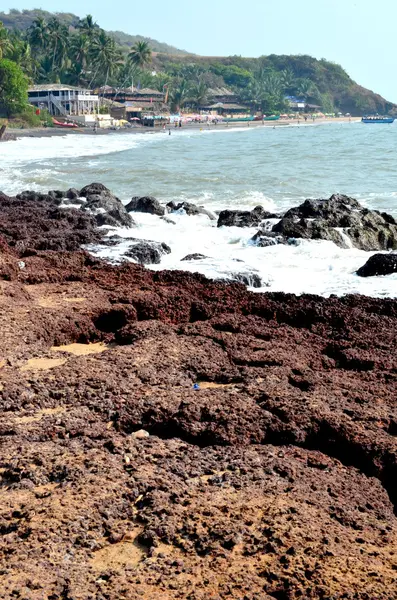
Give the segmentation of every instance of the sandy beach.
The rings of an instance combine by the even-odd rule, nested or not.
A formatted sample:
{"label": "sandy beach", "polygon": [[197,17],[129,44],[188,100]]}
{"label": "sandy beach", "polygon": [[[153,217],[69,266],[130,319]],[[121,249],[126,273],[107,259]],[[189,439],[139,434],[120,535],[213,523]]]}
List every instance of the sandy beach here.
{"label": "sandy beach", "polygon": [[[11,128],[7,129],[5,141],[9,141],[23,137],[49,137],[71,135],[91,135],[95,136],[110,135],[115,133],[120,134],[128,134],[145,133],[149,134],[162,133],[162,127],[151,128],[138,125],[130,128],[110,129],[99,129],[95,131],[91,128],[82,128],[67,130],[60,128],[37,128],[15,129]],[[213,129],[217,130],[222,129],[269,127],[283,127],[291,125],[307,126],[320,125],[334,123],[354,123],[362,120],[358,117],[339,117],[337,118],[324,118],[313,120],[308,118],[305,122],[303,118],[297,119],[284,119],[277,121],[266,121],[238,122],[232,123],[220,122],[216,125],[212,123],[209,128],[206,123],[187,123],[182,126],[181,130],[192,129]],[[167,129],[175,130],[173,125],[167,125]]]}

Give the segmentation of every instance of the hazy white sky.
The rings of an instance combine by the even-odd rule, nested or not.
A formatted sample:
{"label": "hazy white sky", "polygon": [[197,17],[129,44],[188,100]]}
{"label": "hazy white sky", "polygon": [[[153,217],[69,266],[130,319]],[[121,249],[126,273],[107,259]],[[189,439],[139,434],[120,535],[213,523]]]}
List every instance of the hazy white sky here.
{"label": "hazy white sky", "polygon": [[201,0],[195,3],[184,0],[174,0],[169,3],[159,0],[140,1],[122,0],[112,3],[96,0],[70,0],[66,3],[59,0],[20,1],[0,0],[0,8],[5,11],[10,8],[25,9],[37,7],[48,10],[73,12],[81,17],[90,12],[104,29],[113,30],[119,29],[128,33],[145,35],[195,53],[213,56],[229,55],[258,56],[265,54],[309,54],[318,58],[324,58],[341,64],[353,79],[362,85],[397,103],[397,49],[395,44],[397,21],[397,0],[391,0],[285,0],[281,2],[265,0]]}

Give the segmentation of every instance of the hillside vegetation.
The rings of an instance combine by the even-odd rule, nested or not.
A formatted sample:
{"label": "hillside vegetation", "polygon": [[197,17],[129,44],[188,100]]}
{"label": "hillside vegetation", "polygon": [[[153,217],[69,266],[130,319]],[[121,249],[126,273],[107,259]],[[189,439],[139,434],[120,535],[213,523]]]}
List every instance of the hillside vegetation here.
{"label": "hillside vegetation", "polygon": [[50,13],[40,10],[12,11],[8,14],[0,13],[5,25],[0,27],[0,57],[16,63],[31,83],[61,82],[67,84],[95,88],[107,85],[119,89],[131,85],[132,80],[136,85],[166,91],[173,111],[186,107],[196,108],[211,105],[220,94],[214,90],[225,89],[235,94],[234,102],[246,105],[253,112],[272,114],[288,111],[289,107],[286,97],[291,96],[305,99],[310,112],[322,111],[326,113],[342,112],[357,115],[378,113],[385,114],[397,112],[397,106],[354,82],[341,66],[323,59],[319,60],[307,55],[270,55],[257,58],[229,57],[206,57],[183,53],[177,49],[140,36],[130,36],[121,32],[105,32],[89,14],[82,19],[70,13]]}
{"label": "hillside vegetation", "polygon": [[[0,12],[0,20],[7,29],[25,31],[31,27],[36,18],[42,18],[48,21],[55,16],[62,24],[64,24],[69,27],[76,28],[80,20],[78,16],[71,13],[52,13],[41,9],[25,10],[20,11],[12,8],[8,13]],[[153,51],[174,54],[187,54],[187,52],[176,48],[168,44],[160,42],[151,38],[138,35],[132,35],[119,31],[108,31],[107,33],[116,40],[119,45],[128,49],[132,47],[136,42],[145,41],[150,44]]]}

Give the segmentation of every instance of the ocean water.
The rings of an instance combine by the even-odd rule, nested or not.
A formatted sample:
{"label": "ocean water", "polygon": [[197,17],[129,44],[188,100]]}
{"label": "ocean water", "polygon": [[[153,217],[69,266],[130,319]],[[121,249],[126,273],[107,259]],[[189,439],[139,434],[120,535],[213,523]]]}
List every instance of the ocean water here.
{"label": "ocean water", "polygon": [[[356,198],[365,206],[397,215],[397,126],[366,126],[359,123],[332,124],[229,129],[193,130],[172,130],[172,134],[113,134],[106,136],[73,135],[50,138],[26,138],[0,145],[0,189],[9,195],[25,189],[40,190],[78,188],[94,181],[103,183],[126,203],[132,196],[153,195],[162,202],[185,200],[203,205],[213,211],[229,208],[251,209],[260,203],[265,209],[280,212],[309,198],[325,198],[338,191]],[[366,262],[370,254],[353,249],[340,249],[330,242],[302,241],[295,246],[254,247],[249,241],[257,229],[219,228],[205,216],[171,215],[176,224],[169,224],[154,216],[135,213],[138,228],[113,231],[124,237],[134,237],[165,242],[173,249],[154,269],[181,269],[200,272],[212,278],[226,278],[237,272],[255,272],[261,276],[264,286],[261,290],[316,293],[322,295],[356,293],[382,297],[397,297],[397,275],[363,279],[355,275],[356,269]],[[196,251],[209,257],[202,261],[180,262],[185,255]],[[114,249],[98,250],[98,255],[118,259]]]}

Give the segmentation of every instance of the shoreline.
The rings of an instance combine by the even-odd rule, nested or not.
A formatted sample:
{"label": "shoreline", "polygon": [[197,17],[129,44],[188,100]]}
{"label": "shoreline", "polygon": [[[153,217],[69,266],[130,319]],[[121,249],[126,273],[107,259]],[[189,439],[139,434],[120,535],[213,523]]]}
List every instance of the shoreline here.
{"label": "shoreline", "polygon": [[[106,135],[119,134],[125,135],[130,134],[154,134],[163,133],[162,128],[152,128],[141,126],[137,126],[130,128],[122,128],[117,130],[107,129],[99,129],[95,132],[92,128],[81,128],[73,130],[67,130],[55,127],[51,128],[45,128],[7,129],[6,139],[2,141],[15,141],[22,138],[29,137],[38,138],[59,137],[63,137],[67,135],[92,135],[93,137]],[[203,131],[214,130],[251,129],[264,127],[269,128],[275,128],[293,126],[317,126],[335,123],[356,123],[361,121],[361,118],[337,117],[339,118],[330,118],[318,119],[314,121],[310,120],[306,122],[302,119],[288,119],[277,121],[268,121],[263,123],[259,121],[229,123],[221,122],[216,125],[212,124],[209,128],[205,123],[191,123],[185,124],[180,128],[175,128],[171,125],[167,125],[167,133],[169,128],[171,131],[198,130],[203,129]]]}

